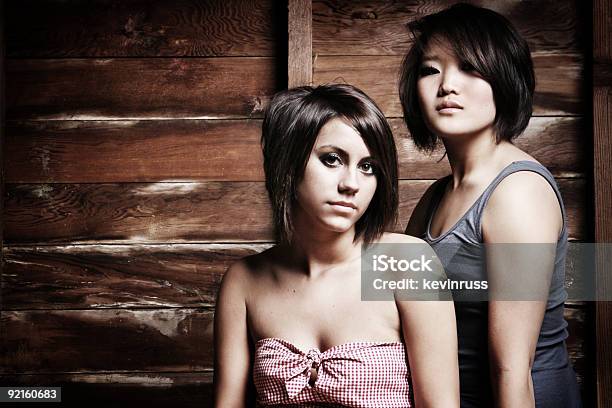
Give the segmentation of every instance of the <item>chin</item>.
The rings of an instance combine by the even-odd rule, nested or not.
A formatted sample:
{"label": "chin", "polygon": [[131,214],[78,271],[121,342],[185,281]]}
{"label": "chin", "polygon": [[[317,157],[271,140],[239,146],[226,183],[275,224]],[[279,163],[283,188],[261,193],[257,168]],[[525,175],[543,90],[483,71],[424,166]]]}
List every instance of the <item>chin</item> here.
{"label": "chin", "polygon": [[336,217],[332,219],[327,219],[321,220],[322,225],[324,225],[331,231],[339,233],[343,233],[349,231],[355,224],[352,219]]}

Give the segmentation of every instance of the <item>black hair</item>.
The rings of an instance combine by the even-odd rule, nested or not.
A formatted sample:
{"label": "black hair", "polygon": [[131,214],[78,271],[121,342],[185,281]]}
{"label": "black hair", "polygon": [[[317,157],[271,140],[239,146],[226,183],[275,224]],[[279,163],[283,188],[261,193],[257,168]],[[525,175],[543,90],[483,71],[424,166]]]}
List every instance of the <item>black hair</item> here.
{"label": "black hair", "polygon": [[422,150],[433,151],[437,142],[437,136],[427,127],[420,108],[417,92],[420,65],[427,46],[433,41],[443,41],[448,43],[460,61],[469,65],[491,85],[496,109],[496,116],[494,122],[497,144],[502,140],[511,140],[521,134],[527,126],[532,113],[532,104],[535,85],[535,77],[529,48],[527,43],[507,19],[494,11],[468,4],[460,3],[434,14],[429,15],[407,24],[414,38],[414,44],[402,62],[399,92],[405,121],[416,146]]}
{"label": "black hair", "polygon": [[310,154],[320,130],[331,119],[340,118],[353,127],[363,140],[376,164],[374,171],[377,181],[377,188],[368,208],[356,224],[355,240],[362,236],[366,245],[381,235],[388,226],[395,222],[398,205],[398,168],[397,153],[392,132],[382,112],[367,95],[355,87],[344,84],[329,84],[315,87],[306,86],[294,88],[279,92],[274,96],[266,110],[262,126],[262,135],[261,142],[263,151],[266,186],[273,210],[273,218],[277,240],[281,243],[291,243],[294,234],[293,216],[296,203],[296,192],[305,170]]}

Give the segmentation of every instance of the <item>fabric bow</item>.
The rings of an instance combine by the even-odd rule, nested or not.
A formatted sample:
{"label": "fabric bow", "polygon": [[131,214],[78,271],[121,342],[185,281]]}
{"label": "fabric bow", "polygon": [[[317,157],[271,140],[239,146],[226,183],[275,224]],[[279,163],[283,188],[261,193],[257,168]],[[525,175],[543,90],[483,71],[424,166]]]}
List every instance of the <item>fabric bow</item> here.
{"label": "fabric bow", "polygon": [[310,380],[311,374],[311,368],[318,369],[321,364],[321,354],[318,350],[314,349],[309,351],[306,355],[301,355],[299,360],[294,368],[291,370],[289,378],[285,381],[285,385],[289,398],[293,399],[304,389]]}

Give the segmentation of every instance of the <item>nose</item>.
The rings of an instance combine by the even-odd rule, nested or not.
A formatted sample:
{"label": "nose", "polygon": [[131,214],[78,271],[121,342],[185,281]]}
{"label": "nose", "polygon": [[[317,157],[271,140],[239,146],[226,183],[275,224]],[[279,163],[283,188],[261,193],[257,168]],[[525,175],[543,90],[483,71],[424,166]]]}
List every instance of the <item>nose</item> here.
{"label": "nose", "polygon": [[438,96],[443,96],[448,95],[452,93],[457,94],[459,93],[459,87],[458,85],[460,73],[453,69],[446,69],[441,76],[441,80],[438,92]]}
{"label": "nose", "polygon": [[355,168],[351,169],[346,169],[343,173],[338,185],[338,191],[343,194],[354,195],[359,191],[358,172],[359,171]]}

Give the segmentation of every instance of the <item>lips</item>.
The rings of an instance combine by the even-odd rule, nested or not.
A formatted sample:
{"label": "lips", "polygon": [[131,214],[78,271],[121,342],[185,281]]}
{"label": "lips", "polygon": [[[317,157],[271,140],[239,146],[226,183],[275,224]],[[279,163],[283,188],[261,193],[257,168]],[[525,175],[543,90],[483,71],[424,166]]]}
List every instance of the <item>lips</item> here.
{"label": "lips", "polygon": [[334,206],[345,207],[351,209],[357,210],[357,206],[354,204],[350,202],[340,201],[336,201],[338,202],[329,202],[329,204]]}
{"label": "lips", "polygon": [[446,100],[436,106],[436,110],[439,111],[446,109],[463,109],[463,107],[458,103],[452,100]]}

